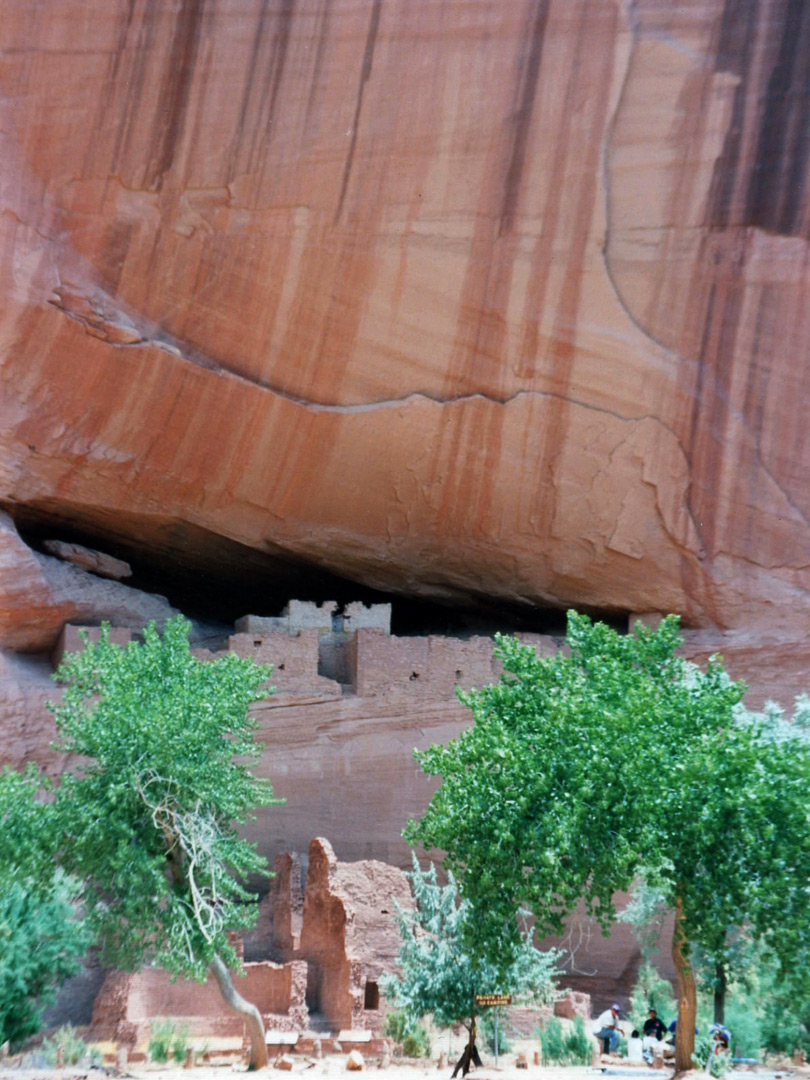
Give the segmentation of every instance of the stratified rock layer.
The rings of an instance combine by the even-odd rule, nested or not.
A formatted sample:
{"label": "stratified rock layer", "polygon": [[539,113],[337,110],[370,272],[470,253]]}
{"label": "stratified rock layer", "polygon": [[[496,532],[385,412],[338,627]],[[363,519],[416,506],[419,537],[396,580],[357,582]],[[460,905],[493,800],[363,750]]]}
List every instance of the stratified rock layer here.
{"label": "stratified rock layer", "polygon": [[692,626],[807,628],[810,605],[806,343],[808,339],[807,49],[810,11],[796,0],[621,3],[617,0],[360,0],[356,2],[64,0],[44,19],[30,0],[7,0],[0,29],[0,346],[3,368],[0,498],[15,515],[71,523],[81,534],[215,564],[219,536],[280,559],[292,556],[382,589],[464,600],[485,596],[532,604],[681,612]]}

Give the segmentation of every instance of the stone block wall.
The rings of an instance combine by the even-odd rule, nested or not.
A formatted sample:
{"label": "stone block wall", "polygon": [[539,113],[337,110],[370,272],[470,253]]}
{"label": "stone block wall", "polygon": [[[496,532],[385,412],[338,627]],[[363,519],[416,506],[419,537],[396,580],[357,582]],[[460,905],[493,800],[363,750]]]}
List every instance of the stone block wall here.
{"label": "stone block wall", "polygon": [[390,634],[391,626],[392,605],[390,603],[365,606],[363,602],[354,602],[346,605],[343,612],[343,630],[348,633],[354,632],[360,629],[369,628],[380,630],[384,633]]}
{"label": "stone block wall", "polygon": [[[342,615],[335,615],[336,603],[331,601],[318,604],[291,600],[282,617],[245,616],[235,622],[235,632],[227,639],[227,650],[273,666],[272,682],[278,694],[312,695],[329,698],[351,691],[360,697],[410,698],[415,701],[453,698],[457,685],[464,689],[488,684],[500,675],[500,666],[493,656],[493,640],[489,637],[456,638],[439,635],[403,637],[390,636],[391,605],[348,604]],[[80,627],[68,624],[62,632],[57,655],[81,648]],[[521,638],[544,655],[555,651],[559,644],[553,637],[526,634]],[[110,639],[125,645],[132,637],[132,630],[113,627]],[[200,659],[209,659],[222,654],[193,650]],[[86,628],[92,640],[98,640],[99,628]]]}
{"label": "stone block wall", "polygon": [[[201,984],[193,980],[179,978],[173,982],[167,973],[158,968],[145,968],[133,974],[113,972],[108,975],[95,1001],[91,1024],[94,1037],[106,1036],[136,1042],[148,1040],[150,1022],[157,1018],[166,1017],[184,1021],[191,1035],[242,1035],[242,1019],[230,1013],[213,979]],[[284,965],[269,962],[245,963],[243,976],[234,975],[234,985],[238,993],[257,1006],[268,1024],[278,1030],[306,1030],[309,1020],[306,1005],[307,964],[295,961]]]}
{"label": "stone block wall", "polygon": [[335,696],[340,694],[340,687],[333,681],[319,675],[320,652],[319,631],[311,628],[298,630],[293,635],[282,631],[237,633],[228,638],[228,650],[242,656],[247,656],[259,663],[273,665],[272,682],[278,694],[295,693],[315,693],[325,696]]}
{"label": "stone block wall", "polygon": [[477,637],[466,640],[440,636],[418,637],[391,637],[375,629],[360,629],[355,636],[351,668],[353,685],[359,697],[391,696],[407,696],[415,699],[428,698],[452,698],[457,685],[467,688],[488,683],[499,675],[499,667],[493,659],[493,641],[489,638]]}

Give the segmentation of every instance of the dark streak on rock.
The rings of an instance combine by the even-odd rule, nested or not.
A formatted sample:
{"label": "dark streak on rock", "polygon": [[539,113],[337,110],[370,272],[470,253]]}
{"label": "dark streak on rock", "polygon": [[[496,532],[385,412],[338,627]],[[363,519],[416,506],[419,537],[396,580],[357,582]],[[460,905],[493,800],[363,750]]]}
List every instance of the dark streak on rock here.
{"label": "dark streak on rock", "polygon": [[[774,322],[776,317],[777,303],[774,294],[778,286],[764,285],[759,298],[750,363],[746,372],[745,392],[742,405],[743,416],[747,431],[751,432],[754,443],[753,453],[757,461],[761,463],[761,435],[764,429],[768,385],[771,375],[772,365],[768,350],[762,348],[762,343],[774,340]],[[742,522],[744,551],[750,551],[755,540],[756,524],[754,515],[747,514]],[[760,473],[751,470],[751,474],[759,479]],[[744,462],[744,471],[748,473],[748,462]]]}
{"label": "dark streak on rock", "polygon": [[180,9],[174,20],[172,43],[159,97],[159,113],[155,121],[152,145],[158,146],[146,180],[147,190],[161,190],[165,173],[172,167],[177,146],[181,136],[193,78],[193,73],[199,46],[203,16],[206,0],[181,0]]}
{"label": "dark streak on rock", "polygon": [[725,137],[723,150],[714,168],[708,203],[708,221],[710,225],[727,226],[735,220],[734,207],[734,195],[742,153],[746,111],[752,105],[756,108],[757,100],[752,101],[747,77],[751,67],[758,23],[758,0],[742,5],[727,0],[723,13],[716,54],[715,71],[734,73],[740,80],[735,91],[729,128]]}
{"label": "dark streak on rock", "polygon": [[[273,0],[263,0],[257,16],[250,56],[245,72],[238,118],[234,128],[229,159],[232,163],[231,180],[239,172],[254,172],[269,156],[265,150],[272,136],[278,98],[286,65],[295,12],[295,0],[283,0],[270,11]],[[252,137],[246,161],[241,160],[241,147],[243,136],[248,129]],[[249,123],[250,110],[255,110],[255,120]]]}
{"label": "dark streak on rock", "polygon": [[329,37],[331,17],[331,0],[324,0],[322,10],[318,20],[317,43],[305,113],[304,128],[308,128],[319,86],[319,78],[326,46]]}
{"label": "dark streak on rock", "polygon": [[[806,200],[810,162],[810,50],[810,7],[805,0],[771,0],[766,6],[755,0],[740,5],[739,0],[725,0],[717,48],[716,70],[733,72],[741,79],[734,96],[731,121],[722,152],[715,167],[708,206],[707,223],[712,226],[749,225],[790,237],[804,235],[808,229],[802,213]],[[754,61],[758,55],[764,58],[759,66]]]}
{"label": "dark streak on rock", "polygon": [[539,0],[532,16],[525,47],[529,52],[523,58],[520,68],[520,79],[519,104],[514,115],[513,136],[509,164],[504,183],[503,201],[500,214],[499,236],[511,231],[514,225],[526,155],[528,134],[536,95],[549,8],[549,0]]}
{"label": "dark streak on rock", "polygon": [[782,34],[777,60],[770,74],[758,136],[755,160],[746,199],[746,220],[752,224],[787,235],[796,235],[800,229],[810,147],[810,66],[807,61],[810,44],[810,9],[805,0],[787,0],[787,8],[781,22]]}
{"label": "dark streak on rock", "polygon": [[233,142],[234,148],[238,146],[243,133],[254,86],[256,69],[262,46],[265,30],[269,23],[267,11],[270,0],[264,0],[258,15],[257,27],[253,39],[250,58],[244,72],[244,84],[238,118],[233,135]]}
{"label": "dark streak on rock", "polygon": [[114,218],[105,230],[103,249],[100,258],[100,268],[105,288],[111,295],[115,295],[118,290],[121,276],[135,226],[130,221]]}
{"label": "dark streak on rock", "polygon": [[[700,475],[695,469],[698,435],[701,429],[701,405],[703,401],[705,385],[708,381],[706,363],[702,362],[697,365],[697,380],[692,392],[692,407],[688,433],[684,443],[684,449],[689,465],[690,478],[687,499],[688,508],[700,540],[701,549],[705,551],[707,547],[704,536],[702,515],[703,509],[696,489],[699,483]],[[705,356],[708,348],[715,304],[717,285],[712,283],[709,293],[703,325],[700,355]]]}
{"label": "dark streak on rock", "polygon": [[352,168],[356,147],[358,129],[362,108],[364,91],[372,70],[374,51],[378,29],[382,4],[382,0],[374,0],[366,39],[351,135],[350,147],[345,162],[340,191],[334,221],[336,225],[342,212]]}
{"label": "dark streak on rock", "polygon": [[[141,99],[147,58],[151,53],[151,24],[147,19],[146,24],[142,23],[133,45],[130,38],[135,20],[136,0],[128,0],[127,9],[120,18],[115,50],[111,53],[109,73],[106,77],[103,92],[99,94],[98,109],[93,125],[94,132],[101,136],[110,123],[114,122],[114,138],[109,151],[108,172],[118,175],[122,172],[122,160]],[[98,169],[99,138],[87,140],[84,168],[85,172],[93,172]]]}
{"label": "dark streak on rock", "polygon": [[269,99],[263,126],[266,130],[271,127],[275,117],[275,111],[280,87],[284,72],[288,54],[288,49],[295,10],[295,0],[281,0],[280,9],[278,13],[276,29],[273,38],[270,62],[265,77],[265,88],[269,87]]}

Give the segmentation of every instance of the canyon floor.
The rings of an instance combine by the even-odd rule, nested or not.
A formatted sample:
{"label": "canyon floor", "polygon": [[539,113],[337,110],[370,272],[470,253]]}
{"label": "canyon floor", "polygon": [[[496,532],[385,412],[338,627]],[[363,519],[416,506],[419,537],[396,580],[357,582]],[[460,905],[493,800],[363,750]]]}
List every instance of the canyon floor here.
{"label": "canyon floor", "polygon": [[[672,1074],[669,1069],[658,1071],[641,1066],[611,1065],[601,1068],[578,1066],[531,1066],[524,1070],[516,1067],[513,1053],[502,1058],[497,1068],[491,1063],[469,1073],[470,1080],[594,1080],[598,1077],[624,1077],[634,1080],[647,1074],[660,1080],[670,1080]],[[189,1070],[177,1066],[133,1065],[125,1076],[135,1080],[228,1080],[235,1075],[249,1075],[245,1065],[240,1063],[215,1066],[202,1066]],[[395,1062],[383,1069],[373,1062],[367,1063],[361,1073],[391,1080],[418,1080],[422,1077],[434,1077],[441,1080],[449,1080],[453,1065],[439,1069],[435,1061],[414,1060],[407,1063]],[[111,1069],[49,1068],[17,1068],[0,1068],[0,1080],[100,1080],[116,1074]],[[784,1080],[810,1080],[810,1067],[783,1067],[762,1065],[736,1070],[729,1074],[728,1080]],[[305,1075],[315,1080],[325,1077],[336,1080],[347,1075],[345,1056],[337,1056],[313,1062],[304,1058],[294,1063],[291,1073]],[[702,1070],[684,1074],[681,1080],[704,1080],[705,1074]],[[285,1074],[272,1067],[263,1074],[268,1078]]]}

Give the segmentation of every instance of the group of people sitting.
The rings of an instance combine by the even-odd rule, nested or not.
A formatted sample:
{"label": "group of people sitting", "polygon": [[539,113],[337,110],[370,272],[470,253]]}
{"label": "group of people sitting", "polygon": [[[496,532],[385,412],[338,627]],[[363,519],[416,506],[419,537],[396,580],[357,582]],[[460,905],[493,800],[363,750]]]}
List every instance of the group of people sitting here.
{"label": "group of people sitting", "polygon": [[[627,1041],[628,1060],[653,1064],[656,1054],[663,1056],[668,1053],[672,1053],[677,1021],[673,1020],[669,1027],[659,1018],[655,1007],[650,1008],[640,1034],[636,1028],[628,1036],[625,1029],[630,1026],[621,1020],[621,1010],[619,1004],[614,1004],[593,1022],[593,1033],[597,1039],[603,1042],[605,1054],[614,1053],[618,1050],[620,1037],[625,1034]],[[729,1047],[729,1031],[720,1024],[712,1024],[710,1029],[715,1045],[715,1052]]]}

